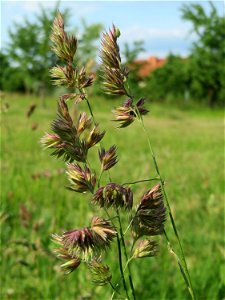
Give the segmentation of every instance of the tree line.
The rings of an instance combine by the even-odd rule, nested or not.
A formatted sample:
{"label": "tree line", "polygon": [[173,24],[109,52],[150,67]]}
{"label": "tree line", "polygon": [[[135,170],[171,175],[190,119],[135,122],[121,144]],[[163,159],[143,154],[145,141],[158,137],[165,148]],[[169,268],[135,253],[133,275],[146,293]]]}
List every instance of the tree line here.
{"label": "tree line", "polygon": [[[166,62],[162,67],[156,69],[144,78],[140,78],[138,71],[140,66],[134,67],[130,73],[130,83],[137,96],[140,92],[145,94],[147,99],[154,101],[166,101],[186,103],[190,101],[202,102],[210,106],[223,106],[225,97],[225,17],[220,15],[212,2],[208,2],[210,8],[208,12],[199,4],[187,4],[182,6],[181,11],[181,16],[184,20],[192,23],[192,29],[197,37],[196,41],[192,45],[189,56],[185,58],[171,54],[167,57]],[[0,89],[3,91],[16,91],[36,94],[43,97],[50,92],[52,87],[49,75],[49,70],[53,65],[60,64],[52,53],[50,41],[51,25],[58,9],[57,4],[54,9],[48,10],[41,8],[32,22],[25,18],[23,24],[14,24],[13,28],[9,31],[9,42],[0,53],[1,66],[0,73]],[[79,37],[79,44],[76,62],[83,63],[88,61],[87,68],[98,75],[98,65],[96,61],[98,40],[103,27],[101,23],[89,24],[82,20],[79,27],[72,28]],[[144,50],[143,46],[143,42],[137,41],[131,45],[125,44],[123,54],[125,64],[129,65],[136,60],[140,52]],[[70,15],[68,9],[62,12],[66,25],[69,25]],[[93,92],[100,93],[99,87]]]}

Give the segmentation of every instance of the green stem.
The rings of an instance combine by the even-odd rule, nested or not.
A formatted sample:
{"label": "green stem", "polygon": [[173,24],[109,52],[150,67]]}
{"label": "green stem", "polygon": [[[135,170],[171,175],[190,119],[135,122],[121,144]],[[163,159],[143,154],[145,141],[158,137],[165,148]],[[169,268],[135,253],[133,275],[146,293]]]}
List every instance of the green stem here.
{"label": "green stem", "polygon": [[[126,249],[125,241],[124,240],[124,236],[123,234],[121,221],[120,216],[119,210],[117,208],[117,212],[119,224],[120,234],[123,248],[125,257],[128,263],[128,261],[129,261]],[[128,274],[130,285],[132,292],[133,298],[134,300],[136,299],[134,287],[132,278],[131,271],[129,264],[127,265],[128,269]]]}
{"label": "green stem", "polygon": [[[120,241],[119,235],[117,232],[117,244],[119,259],[119,265],[121,276],[123,283],[124,289],[126,293],[127,299],[130,300],[128,293],[127,287],[126,283],[123,269],[122,256]],[[111,219],[111,218],[106,208],[104,208],[105,211],[109,219]],[[115,227],[114,223],[111,221],[114,227]],[[118,218],[118,214],[116,217]],[[114,294],[115,293],[113,293],[112,298]]]}
{"label": "green stem", "polygon": [[122,261],[122,254],[121,250],[120,239],[118,233],[117,234],[117,243],[118,249],[119,259],[119,263],[120,271],[123,283],[124,288],[126,293],[127,298],[130,299],[129,297],[127,288],[124,274],[123,270]]}
{"label": "green stem", "polygon": [[[130,257],[126,263],[125,267],[124,267],[123,271],[124,273],[126,269],[130,263],[133,259],[133,257]],[[120,283],[122,278],[121,277],[119,281],[116,285],[116,287],[118,287]],[[135,242],[134,240],[133,242],[131,250],[132,249],[133,249]],[[113,297],[115,293],[115,291],[112,295],[112,298],[110,299],[113,299]]]}
{"label": "green stem", "polygon": [[[122,261],[122,255],[121,250],[120,239],[118,233],[117,234],[117,242],[119,258],[119,263],[120,271],[123,283],[124,288],[127,296],[128,300],[130,300],[127,288],[124,274],[123,270]],[[124,253],[127,261],[128,261],[128,256],[127,256],[125,244],[123,236],[121,223],[120,221],[119,212],[117,211],[120,227],[120,232],[122,243],[124,249]],[[87,97],[83,98],[86,100],[92,119],[95,125],[97,124],[95,120],[95,119],[91,106]],[[129,264],[128,266],[129,276],[129,280],[131,287],[134,300],[136,299],[135,296],[133,284],[130,271]],[[110,182],[111,182],[110,174],[108,171],[108,174]],[[108,211],[105,209],[106,212],[109,217]],[[100,145],[101,147],[101,144]]]}
{"label": "green stem", "polygon": [[126,263],[126,264],[123,270],[125,272],[126,269],[130,263],[133,259],[133,257],[130,257]]}
{"label": "green stem", "polygon": [[133,217],[130,222],[124,233],[125,236],[126,234],[130,228],[134,219],[134,217]]}
{"label": "green stem", "polygon": [[[133,241],[130,252],[130,257],[132,255],[133,249],[137,240],[138,239],[133,239]],[[131,258],[132,260],[132,257]]]}
{"label": "green stem", "polygon": [[115,293],[116,293],[125,299],[127,299],[125,297],[121,295],[121,294],[116,288],[116,286],[115,288],[111,281],[109,283],[113,290],[114,291],[112,297],[111,298],[112,300]]}
{"label": "green stem", "polygon": [[[90,113],[95,126],[97,125],[92,109],[91,105],[87,97],[85,96],[84,98],[88,106],[89,111]],[[110,183],[112,181],[111,178],[109,170],[107,171]],[[102,146],[101,141],[99,142],[100,146],[101,148]],[[84,93],[84,90],[80,90],[80,92]]]}
{"label": "green stem", "polygon": [[[180,249],[182,261],[186,274],[186,278],[188,278],[188,289],[193,300],[197,299],[196,298],[193,288],[190,275],[188,269],[184,253],[180,238],[176,227],[174,219],[172,213],[167,195],[164,187],[164,183],[160,173],[156,158],[152,147],[149,134],[146,129],[145,124],[144,126],[143,120],[141,116],[138,117],[140,118],[142,125],[143,129],[147,137],[149,147],[150,151],[154,164],[157,174],[158,174],[161,185],[162,190],[165,198],[168,211],[171,222],[173,229],[175,235]],[[187,281],[185,279],[185,281],[187,285]]]}
{"label": "green stem", "polygon": [[148,182],[156,180],[157,182],[160,178],[159,177],[155,177],[155,178],[140,180],[132,182],[128,182],[121,184],[124,185],[131,185],[139,183]]}
{"label": "green stem", "polygon": [[101,168],[100,174],[98,180],[98,184],[97,182],[98,189],[100,186],[101,178],[103,173],[103,169]]}
{"label": "green stem", "polygon": [[178,256],[175,252],[172,246],[171,245],[170,241],[167,234],[165,230],[164,229],[164,234],[167,241],[167,245],[170,252],[175,258],[177,262],[180,269],[181,273],[188,288],[189,292],[191,295],[194,300],[194,295],[190,285],[185,271],[182,264],[181,264],[180,260]]}
{"label": "green stem", "polygon": [[[153,181],[156,180],[158,181],[160,179],[159,177],[155,177],[155,178],[140,180],[132,182],[123,183],[122,185],[128,185],[140,183]],[[125,235],[131,226],[134,219],[136,215],[135,213],[134,218],[133,216],[129,224],[124,233],[124,235]]]}
{"label": "green stem", "polygon": [[[95,125],[97,125],[97,123],[96,123],[94,115],[89,101],[87,97],[85,95],[84,99],[85,99],[88,106],[89,111],[90,111],[91,116]],[[82,92],[84,93],[84,91],[79,91]]]}
{"label": "green stem", "polygon": [[133,217],[132,217],[130,222],[128,226],[123,234],[124,235],[127,233],[130,228],[132,224],[134,219],[135,219],[137,213],[137,209],[136,211]]}

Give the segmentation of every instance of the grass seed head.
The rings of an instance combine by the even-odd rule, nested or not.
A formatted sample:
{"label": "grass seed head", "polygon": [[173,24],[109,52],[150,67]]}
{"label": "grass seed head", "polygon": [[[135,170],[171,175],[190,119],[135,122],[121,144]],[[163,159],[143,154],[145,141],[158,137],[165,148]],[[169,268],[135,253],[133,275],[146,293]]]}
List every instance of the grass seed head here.
{"label": "grass seed head", "polygon": [[88,265],[90,272],[91,272],[92,280],[93,283],[98,286],[103,286],[107,284],[111,281],[112,277],[112,275],[108,266],[103,264],[100,259],[92,259]]}
{"label": "grass seed head", "polygon": [[41,139],[40,141],[42,145],[44,148],[45,149],[51,148],[52,149],[57,149],[62,142],[60,138],[57,134],[54,134],[46,133]]}
{"label": "grass seed head", "polygon": [[[61,263],[61,268],[64,272],[64,273],[68,274],[72,272],[76,269],[77,269],[81,262],[81,260],[77,257],[70,255],[67,248],[62,248],[64,247],[60,248],[54,249],[54,252],[59,259],[67,261],[62,264]],[[54,240],[54,235],[53,238]]]}
{"label": "grass seed head", "polygon": [[136,258],[138,258],[151,257],[156,255],[158,251],[158,246],[156,242],[156,241],[151,240],[147,239],[149,240],[145,240],[139,241],[139,242],[134,251],[133,257]]}
{"label": "grass seed head", "polygon": [[96,176],[93,172],[92,174],[91,171],[86,164],[82,169],[79,164],[75,163],[69,163],[67,166],[67,173],[70,184],[68,188],[74,191],[82,193],[86,192],[90,192],[93,193],[95,187],[96,181]]}
{"label": "grass seed head", "polygon": [[51,37],[50,37],[53,44],[52,49],[59,58],[67,62],[72,63],[75,54],[77,49],[77,41],[76,37],[72,35],[68,36],[64,29],[64,22],[61,14],[59,13],[58,13],[53,23],[52,32]]}
{"label": "grass seed head", "polygon": [[106,93],[114,95],[126,95],[127,93],[125,86],[125,83],[127,79],[128,75],[126,68],[122,67],[121,63],[120,50],[118,45],[117,40],[120,34],[118,29],[113,25],[111,29],[107,32],[103,33],[102,38],[102,47],[100,55],[102,63],[102,68],[103,86]]}
{"label": "grass seed head", "polygon": [[144,194],[138,207],[134,218],[132,224],[132,231],[135,238],[138,238],[144,235],[152,236],[162,234],[164,229],[164,223],[166,219],[166,209],[164,205],[163,199],[163,195],[162,193],[160,184],[158,184]]}
{"label": "grass seed head", "polygon": [[69,64],[65,66],[64,67],[60,66],[53,67],[50,71],[50,75],[53,79],[53,84],[59,86],[64,86],[68,88],[76,88],[77,82],[77,73],[76,69],[73,68],[71,64]]}
{"label": "grass seed head", "polygon": [[105,134],[105,131],[101,132],[100,132],[98,124],[94,126],[89,135],[87,139],[87,143],[86,141],[87,147],[88,149],[92,147],[101,141]]}
{"label": "grass seed head", "polygon": [[52,236],[54,242],[61,247],[54,251],[60,259],[74,258],[87,261],[91,259],[93,256],[98,257],[105,251],[109,248],[111,242],[116,235],[116,231],[109,221],[98,217],[93,217],[90,227],[81,228],[65,232],[61,235],[56,234]]}
{"label": "grass seed head", "polygon": [[118,162],[116,152],[116,147],[117,146],[113,145],[106,151],[103,147],[99,152],[99,158],[101,162],[102,166],[102,170],[104,170],[105,171],[110,169],[111,168]]}
{"label": "grass seed head", "polygon": [[142,98],[137,102],[136,106],[134,105],[133,104],[133,100],[131,99],[127,99],[123,104],[123,105],[116,108],[113,111],[115,117],[114,121],[119,123],[119,126],[117,127],[121,128],[126,127],[133,123],[137,117],[144,115],[148,113],[148,111],[145,107],[144,109],[144,99]]}
{"label": "grass seed head", "polygon": [[77,83],[79,89],[83,89],[92,85],[94,80],[94,79],[93,75],[87,75],[86,70],[83,66],[78,74]]}
{"label": "grass seed head", "polygon": [[114,183],[109,183],[105,186],[99,188],[95,193],[92,200],[94,204],[96,204],[102,207],[108,208],[112,206],[115,208],[124,208],[129,210],[132,208],[133,202],[133,194],[130,188],[123,187],[122,185]]}
{"label": "grass seed head", "polygon": [[79,117],[79,120],[78,118],[76,129],[77,127],[77,134],[79,135],[83,133],[86,129],[90,129],[91,125],[92,125],[92,121],[91,118],[89,118],[85,112],[82,112]]}

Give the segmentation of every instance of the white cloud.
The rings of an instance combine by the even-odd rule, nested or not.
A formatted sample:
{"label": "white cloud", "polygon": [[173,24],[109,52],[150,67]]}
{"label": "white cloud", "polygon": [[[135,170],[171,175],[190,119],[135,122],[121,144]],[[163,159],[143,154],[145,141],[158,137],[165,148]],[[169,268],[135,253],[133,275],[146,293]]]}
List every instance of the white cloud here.
{"label": "white cloud", "polygon": [[191,39],[188,35],[190,29],[186,27],[172,28],[152,28],[145,27],[141,25],[136,25],[136,26],[121,28],[121,35],[119,43],[120,43],[121,49],[123,49],[123,44],[126,42],[131,43],[138,40],[143,40],[144,44],[145,51],[139,54],[139,58],[143,59],[151,55],[159,57],[166,57],[171,53],[179,55],[186,57],[189,53],[188,49],[193,39],[193,35]]}
{"label": "white cloud", "polygon": [[19,15],[15,15],[13,19],[13,21],[19,24],[23,22],[24,20],[23,16]]}
{"label": "white cloud", "polygon": [[21,4],[22,7],[25,12],[29,13],[33,13],[37,12],[40,8],[40,6],[46,7],[47,8],[54,7],[56,3],[56,1],[40,1],[36,0],[38,1],[22,1]]}
{"label": "white cloud", "polygon": [[39,3],[38,2],[30,1],[23,1],[25,2],[21,2],[21,6],[22,6],[24,11],[27,12],[33,12],[37,11],[39,7]]}
{"label": "white cloud", "polygon": [[185,38],[189,32],[185,29],[179,28],[170,28],[166,29],[156,28],[150,28],[142,27],[138,25],[127,28],[121,29],[122,34],[120,39],[125,41],[130,42],[134,40],[142,40],[146,41],[151,39],[162,38]]}
{"label": "white cloud", "polygon": [[[89,3],[81,2],[74,2],[70,1],[66,0],[68,1],[61,1],[59,7],[60,8],[65,7],[63,8],[67,8],[77,16],[80,17],[85,17],[90,14],[95,13],[98,8],[98,3],[94,3],[87,2]],[[37,12],[40,8],[41,5],[45,8],[54,8],[56,5],[57,1],[54,0],[52,1],[34,0],[36,1],[22,1],[21,4],[23,11],[28,14]]]}
{"label": "white cloud", "polygon": [[97,3],[89,3],[91,2],[85,3],[69,2],[62,2],[61,4],[63,5],[65,3],[65,7],[68,7],[71,11],[71,9],[73,10],[75,15],[80,17],[84,17],[97,11],[99,6]]}

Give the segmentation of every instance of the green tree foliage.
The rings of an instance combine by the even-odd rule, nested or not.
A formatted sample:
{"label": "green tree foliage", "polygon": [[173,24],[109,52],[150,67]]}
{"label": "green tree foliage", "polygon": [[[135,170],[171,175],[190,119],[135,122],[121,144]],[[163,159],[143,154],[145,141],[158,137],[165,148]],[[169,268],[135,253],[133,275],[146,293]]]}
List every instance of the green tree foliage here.
{"label": "green tree foliage", "polygon": [[75,31],[77,36],[80,36],[78,49],[75,60],[76,64],[81,65],[86,65],[90,71],[94,68],[96,67],[96,57],[99,44],[98,46],[96,42],[100,37],[100,34],[103,29],[103,25],[101,23],[87,24],[85,20],[83,19],[81,20],[81,24],[80,28],[76,27]]}
{"label": "green tree foliage", "polygon": [[9,56],[7,55],[2,51],[0,51],[0,59],[1,63],[0,74],[0,90],[20,91],[24,91],[24,87],[23,83],[24,81],[24,77],[23,73],[19,67],[17,66],[12,67],[10,61]]}
{"label": "green tree foliage", "polygon": [[125,65],[128,66],[129,74],[129,81],[130,89],[134,92],[135,96],[139,96],[137,95],[140,94],[140,87],[139,85],[142,80],[139,75],[138,73],[140,69],[142,66],[142,64],[138,64],[134,62],[138,59],[139,54],[145,50],[143,41],[135,41],[131,44],[128,44],[127,41],[124,45],[124,49],[122,53],[124,60]]}
{"label": "green tree foliage", "polygon": [[139,54],[145,50],[144,45],[143,47],[144,43],[143,41],[134,41],[132,45],[130,45],[126,42],[124,45],[124,49],[123,54],[125,62],[125,64],[129,64],[128,65],[132,63],[137,59]]}
{"label": "green tree foliage", "polygon": [[191,21],[193,25],[193,31],[197,37],[191,48],[191,55],[185,59],[178,56],[169,55],[165,64],[150,74],[146,80],[146,94],[151,100],[162,101],[164,100],[184,103],[191,99],[197,102],[204,102],[211,106],[222,105],[225,98],[225,18],[219,15],[213,4],[209,2],[210,8],[208,14],[200,4],[190,4],[182,6],[182,17],[186,20]]}
{"label": "green tree foliage", "polygon": [[[17,90],[15,91],[35,92],[40,95],[44,95],[46,90],[51,86],[48,71],[48,69],[56,63],[55,57],[50,50],[50,36],[52,23],[58,8],[58,4],[56,4],[55,8],[46,11],[42,6],[36,15],[34,21],[30,21],[26,17],[22,23],[14,23],[14,26],[9,31],[9,42],[3,50],[1,57],[8,64],[4,64],[1,72],[2,74],[1,89],[12,91]],[[68,20],[68,13],[65,9],[63,13],[65,19]]]}
{"label": "green tree foliage", "polygon": [[[8,90],[19,90],[29,92],[35,92],[40,95],[45,93],[46,89],[50,87],[50,80],[48,72],[49,68],[57,62],[50,50],[50,36],[52,23],[58,8],[58,3],[53,10],[46,10],[40,6],[40,11],[36,14],[36,18],[32,22],[25,18],[23,23],[21,24],[14,23],[14,26],[9,31],[9,36],[10,40],[4,51],[4,56],[7,57],[8,65],[4,67],[2,72],[3,78],[8,77],[8,80],[3,82],[2,88]],[[63,11],[64,17],[68,21],[68,11]],[[15,81],[21,83],[15,86]]]}
{"label": "green tree foliage", "polygon": [[212,2],[209,2],[210,8],[209,14],[200,4],[183,5],[182,10],[182,18],[191,22],[193,26],[193,31],[197,36],[197,41],[193,44],[192,51],[191,67],[192,71],[192,88],[195,95],[201,98],[207,98],[210,106],[214,106],[216,104],[221,104],[225,97],[225,17],[219,15],[215,7]]}
{"label": "green tree foliage", "polygon": [[[58,2],[55,7],[47,10],[40,6],[40,10],[36,14],[35,18],[32,22],[26,17],[21,25],[16,23],[9,32],[10,41],[4,50],[1,54],[2,67],[1,74],[2,79],[0,88],[3,90],[15,91],[13,90],[35,93],[39,95],[44,99],[47,90],[52,88],[49,75],[49,69],[58,63],[60,64],[51,50],[51,44],[50,37],[53,21],[58,9]],[[80,48],[78,55],[79,62],[88,62],[88,66],[91,70],[95,65],[95,61],[97,49],[96,41],[100,36],[100,32],[103,26],[99,23],[88,25],[83,19],[81,22],[81,28],[77,26],[74,31],[80,32],[79,46]],[[66,8],[62,13],[65,22],[65,26],[67,26],[69,22],[69,12]]]}
{"label": "green tree foliage", "polygon": [[149,76],[146,80],[147,84],[146,85],[146,91],[148,96],[151,100],[161,101],[175,99],[177,103],[180,99],[183,102],[188,101],[189,97],[190,89],[191,78],[190,69],[190,58],[183,59],[183,58],[171,54],[168,56],[167,61],[162,67],[158,68],[153,72]]}

